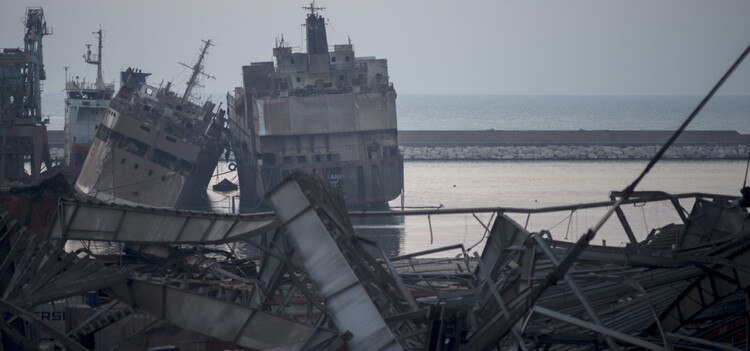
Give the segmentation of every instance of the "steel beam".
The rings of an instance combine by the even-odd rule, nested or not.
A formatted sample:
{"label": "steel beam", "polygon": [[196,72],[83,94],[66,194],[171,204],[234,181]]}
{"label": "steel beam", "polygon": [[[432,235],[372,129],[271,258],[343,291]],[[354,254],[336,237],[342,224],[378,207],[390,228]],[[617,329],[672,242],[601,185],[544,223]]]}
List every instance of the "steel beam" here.
{"label": "steel beam", "polygon": [[267,349],[296,351],[304,349],[306,345],[310,348],[317,347],[322,350],[336,350],[343,346],[337,332],[300,323],[254,309],[245,307],[210,297],[149,281],[138,279],[130,279],[128,283],[113,286],[111,291],[117,298],[154,316],[165,320],[174,325],[247,348],[260,350]]}
{"label": "steel beam", "polygon": [[534,312],[574,325],[585,328],[600,334],[607,335],[625,342],[651,350],[658,351],[665,351],[665,348],[659,345],[654,344],[632,336],[591,323],[548,309],[538,305],[535,305],[532,309]]}
{"label": "steel beam", "polygon": [[62,199],[59,204],[49,235],[50,239],[73,240],[95,240],[132,243],[197,244],[219,244],[244,240],[264,234],[278,227],[279,223],[274,215],[269,213],[249,215],[227,215],[205,212],[196,212],[147,207],[97,203],[74,200]]}

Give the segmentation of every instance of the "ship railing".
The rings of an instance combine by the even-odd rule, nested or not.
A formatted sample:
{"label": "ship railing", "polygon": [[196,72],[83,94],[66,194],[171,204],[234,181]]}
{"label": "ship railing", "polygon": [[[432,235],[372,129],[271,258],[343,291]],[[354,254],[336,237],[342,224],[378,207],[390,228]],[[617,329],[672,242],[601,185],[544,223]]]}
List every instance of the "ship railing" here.
{"label": "ship railing", "polygon": [[270,97],[278,97],[283,91],[287,91],[289,95],[300,96],[322,95],[329,94],[334,94],[349,93],[355,91],[359,93],[387,92],[395,90],[394,85],[386,80],[381,80],[381,84],[374,84],[350,86],[346,86],[339,88],[328,88],[317,90],[311,87],[306,89],[301,88],[292,90],[292,89],[277,90],[271,91],[255,91],[255,98]]}
{"label": "ship railing", "polygon": [[[434,235],[432,228],[436,225],[436,221],[457,221],[458,215],[476,219],[483,230],[489,231],[493,219],[500,214],[507,215],[531,232],[544,232],[550,235],[555,234],[556,240],[573,241],[582,234],[575,231],[579,224],[579,217],[585,222],[589,216],[596,218],[611,207],[622,194],[618,191],[612,191],[609,201],[582,203],[566,205],[532,208],[510,207],[446,208],[441,205],[437,207],[405,207],[395,211],[362,211],[349,213],[351,218],[417,216],[426,217],[425,221],[429,224],[430,238]],[[714,202],[735,203],[740,196],[700,193],[671,194],[657,191],[636,191],[618,208],[616,220],[607,222],[603,229],[605,238],[614,239],[615,246],[621,245],[633,248],[637,248],[657,230],[657,226],[672,223],[686,224],[688,220],[688,209],[700,200],[710,200]],[[664,211],[663,207],[671,207],[672,211]],[[602,246],[606,246],[606,242],[602,242]],[[489,222],[484,218],[489,216]]]}
{"label": "ship railing", "polygon": [[[91,82],[84,82],[70,81],[66,83],[66,90],[98,90],[96,84]],[[102,90],[107,90],[114,91],[114,83],[105,83]]]}

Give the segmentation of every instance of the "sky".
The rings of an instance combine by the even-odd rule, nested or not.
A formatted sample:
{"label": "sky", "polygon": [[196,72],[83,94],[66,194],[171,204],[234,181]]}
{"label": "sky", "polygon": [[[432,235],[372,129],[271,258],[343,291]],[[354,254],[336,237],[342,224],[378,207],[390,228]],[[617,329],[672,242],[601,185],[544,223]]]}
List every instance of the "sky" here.
{"label": "sky", "polygon": [[[382,0],[376,1],[320,0],[315,5],[326,8],[320,13],[328,19],[328,45],[352,42],[357,56],[372,56],[388,59],[390,79],[399,94],[604,95],[705,95],[750,43],[750,1],[640,0],[616,1],[586,0],[550,1],[526,1],[472,0],[462,1]],[[202,96],[219,100],[241,83],[241,66],[260,61],[271,61],[276,39],[282,36],[295,48],[303,42],[301,27],[309,1],[205,0],[137,0],[121,1],[99,0],[1,0],[0,5],[0,48],[23,47],[23,20],[26,6],[41,6],[53,35],[43,37],[45,64],[48,78],[44,84],[45,92],[61,91],[64,86],[64,66],[70,66],[69,75],[95,80],[95,67],[84,63],[85,44],[95,44],[94,30],[105,29],[104,60],[105,80],[115,81],[119,71],[131,66],[153,74],[148,80],[153,84],[170,81],[181,91],[190,73],[177,63],[193,63],[205,38],[216,43],[209,50],[205,70],[216,79],[203,81]],[[720,94],[750,95],[750,58],[726,83]]]}

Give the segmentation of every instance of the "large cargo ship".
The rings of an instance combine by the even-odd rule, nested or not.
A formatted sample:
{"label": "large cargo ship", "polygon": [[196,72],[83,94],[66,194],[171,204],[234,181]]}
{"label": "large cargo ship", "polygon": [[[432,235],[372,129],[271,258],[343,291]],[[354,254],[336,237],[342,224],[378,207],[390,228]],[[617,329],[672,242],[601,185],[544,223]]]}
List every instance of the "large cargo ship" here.
{"label": "large cargo ship", "polygon": [[104,83],[102,71],[102,31],[100,28],[96,33],[98,40],[97,54],[92,55],[91,48],[88,44],[87,54],[83,56],[86,63],[97,66],[97,77],[94,83],[79,80],[78,76],[72,77],[68,81],[66,69],[66,86],[64,138],[64,165],[78,173],[85,160],[99,124],[114,94],[114,83]]}
{"label": "large cargo ship", "polygon": [[206,187],[227,142],[226,123],[223,110],[214,111],[216,105],[208,101],[201,106],[191,102],[191,91],[197,84],[198,75],[202,74],[203,59],[211,43],[209,39],[205,44],[197,61],[194,66],[185,93],[181,96],[170,90],[171,82],[164,87],[154,87],[146,83],[147,74],[130,68],[122,74],[122,85],[110,104],[99,124],[89,152],[75,186],[76,190],[86,196],[113,203],[135,204],[191,210],[206,210],[211,209],[207,200]]}
{"label": "large cargo ship", "polygon": [[310,4],[306,22],[307,52],[294,52],[281,37],[273,51],[275,62],[256,62],[243,67],[243,87],[228,95],[228,107],[233,150],[237,164],[241,194],[240,211],[247,212],[264,207],[263,195],[293,171],[302,170],[316,174],[343,191],[347,205],[353,207],[389,201],[400,195],[403,187],[403,159],[398,148],[396,105],[396,92],[388,77],[387,60],[370,57],[356,57],[352,43],[336,45],[329,51],[324,18],[317,12],[322,9]]}

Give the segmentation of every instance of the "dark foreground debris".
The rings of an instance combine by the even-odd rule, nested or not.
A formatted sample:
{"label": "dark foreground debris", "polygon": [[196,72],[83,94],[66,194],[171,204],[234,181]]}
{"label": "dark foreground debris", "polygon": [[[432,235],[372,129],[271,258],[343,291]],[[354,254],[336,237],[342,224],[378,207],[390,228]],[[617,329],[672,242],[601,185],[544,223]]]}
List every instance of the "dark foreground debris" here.
{"label": "dark foreground debris", "polygon": [[[624,213],[617,212],[623,235],[631,243],[624,247],[606,247],[552,240],[552,232],[530,233],[498,209],[482,254],[469,255],[462,244],[396,257],[388,257],[372,242],[355,236],[340,194],[312,176],[295,173],[266,195],[276,214],[226,215],[102,204],[71,199],[55,200],[57,207],[46,225],[37,224],[32,232],[7,211],[0,214],[0,300],[2,344],[4,350],[36,350],[54,346],[70,349],[141,349],[172,344],[184,349],[212,349],[222,344],[250,350],[372,350],[617,349],[702,349],[735,350],[747,347],[747,303],[750,280],[750,222],[747,211],[724,196],[701,194],[673,195],[651,192],[634,193],[630,202],[670,201],[680,214],[681,222],[653,229],[646,239],[638,243]],[[259,260],[242,257],[236,251],[238,242],[257,248]],[[569,211],[593,204],[554,207],[548,211]],[[54,322],[56,310],[66,313],[63,325]],[[695,200],[689,214],[680,205],[687,200]],[[13,194],[5,193],[3,204],[12,203]],[[37,206],[51,200],[36,196]]]}

